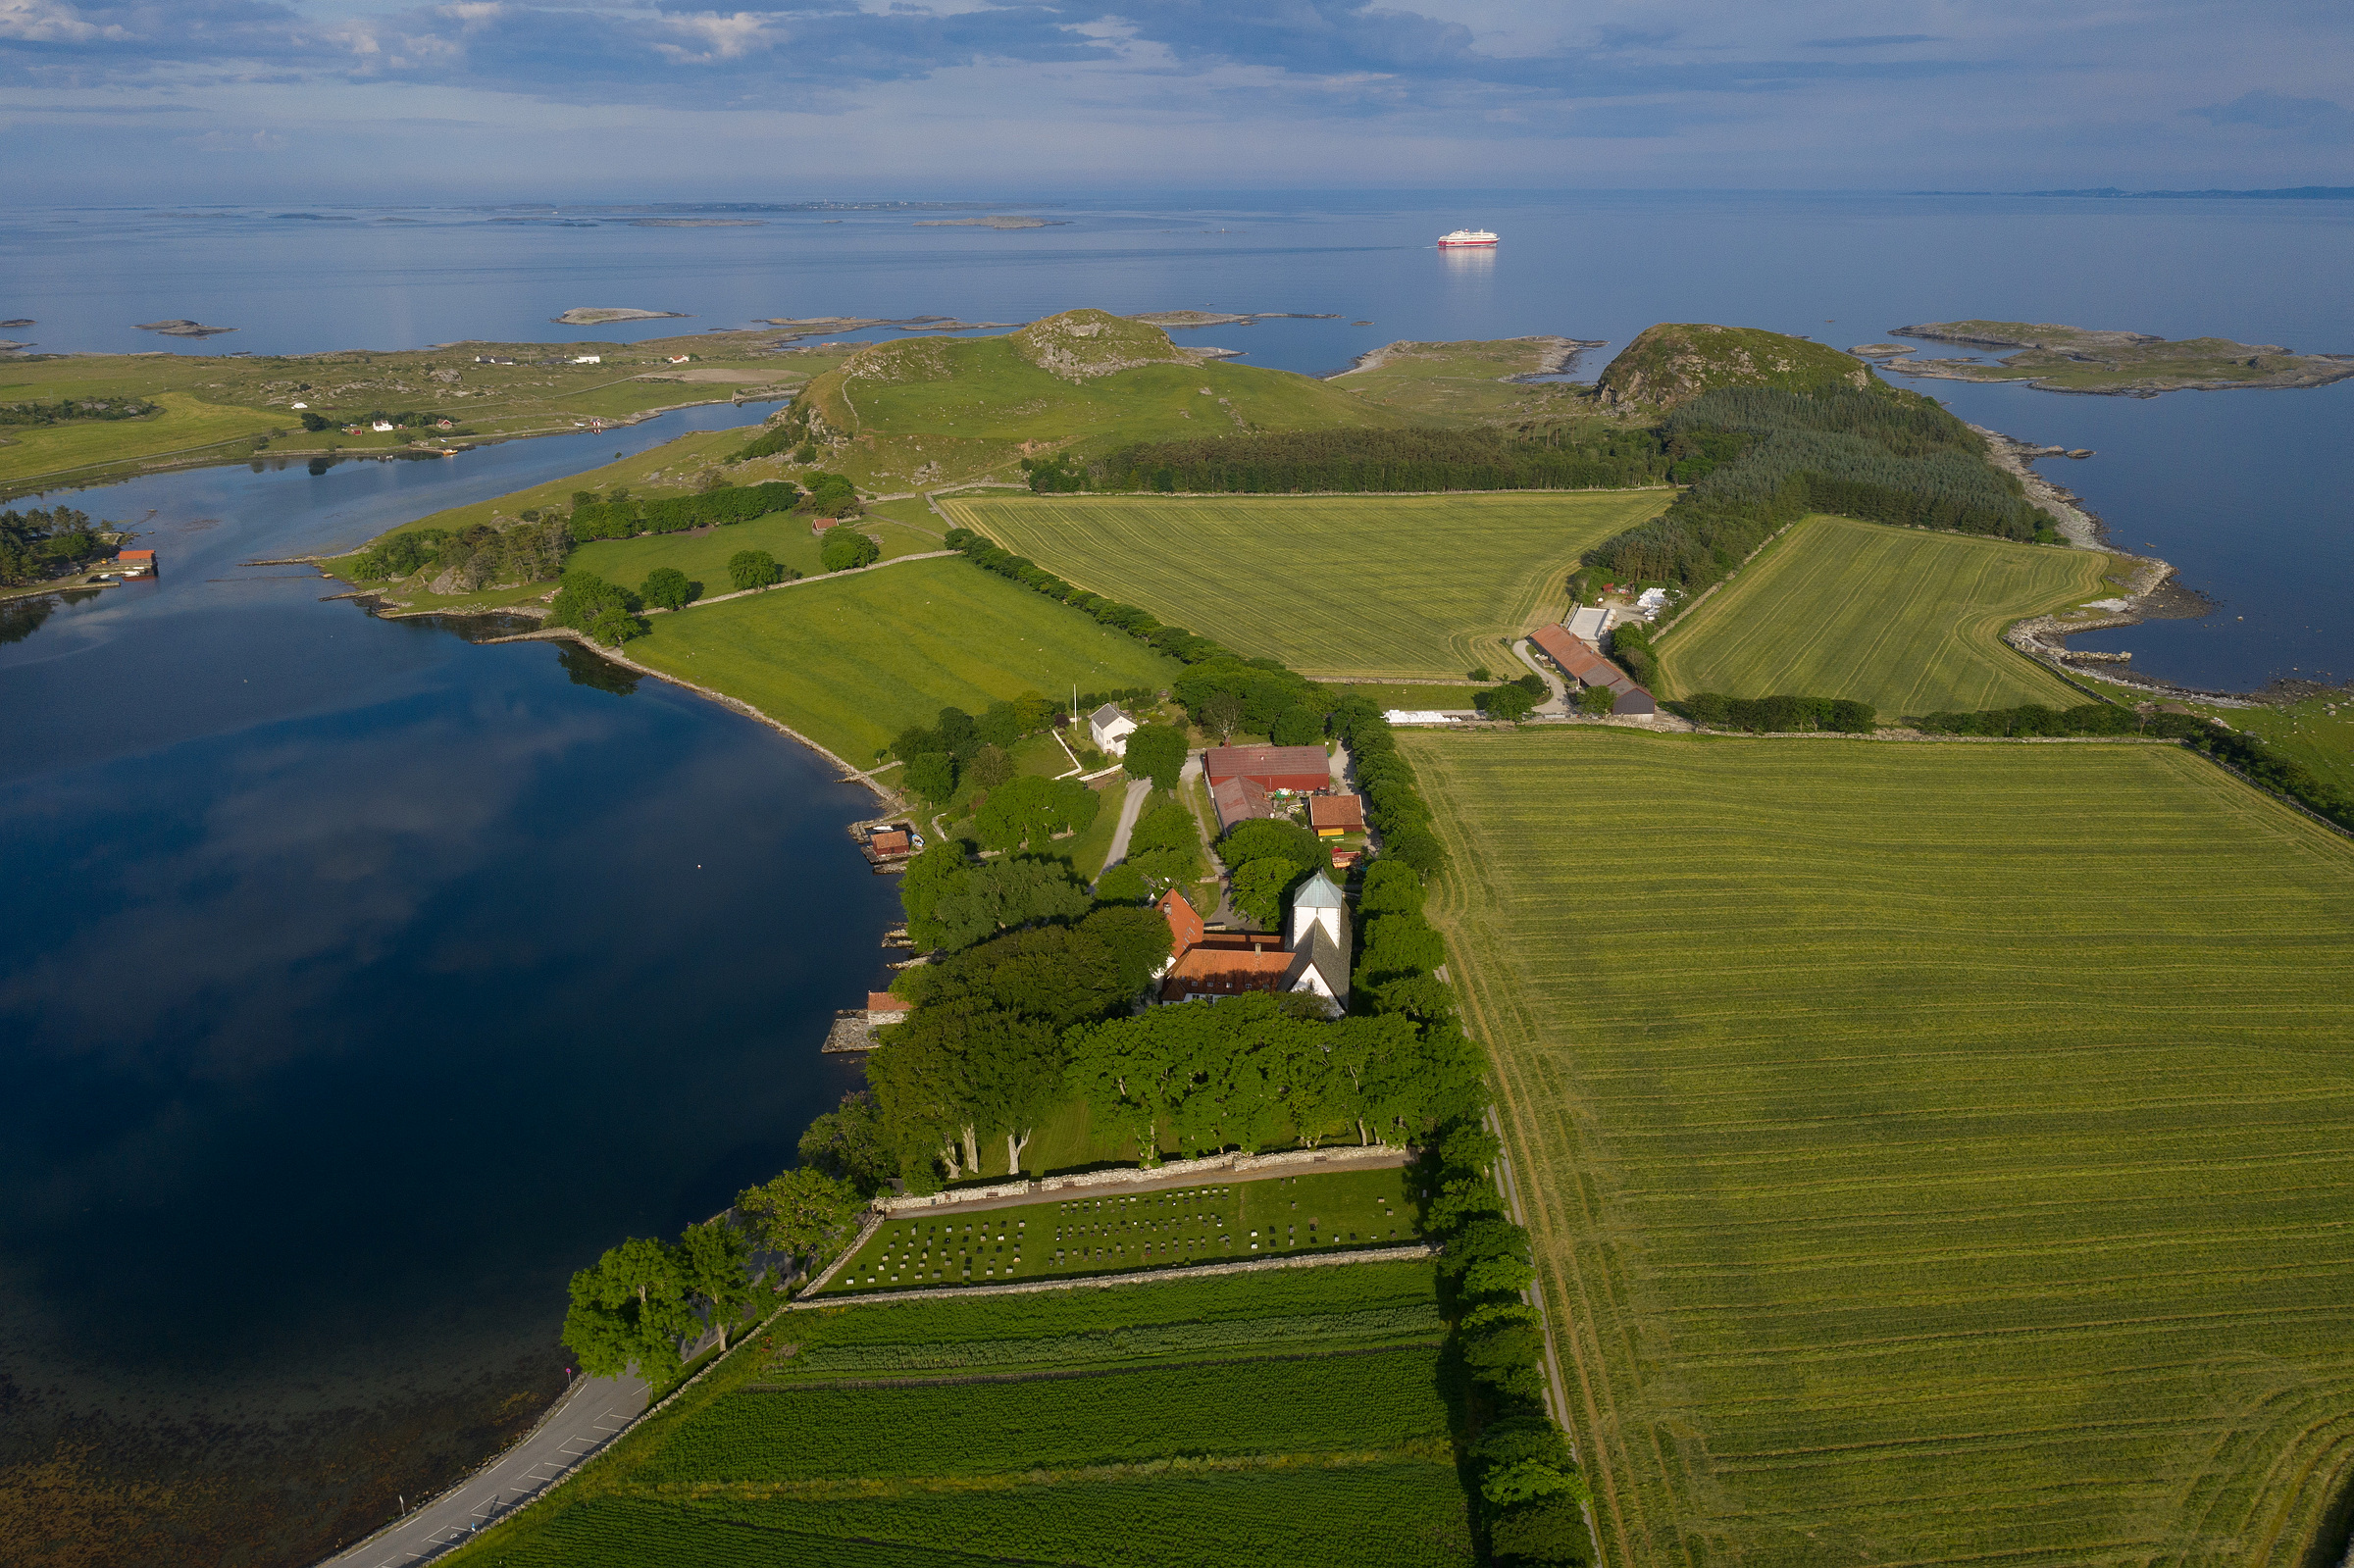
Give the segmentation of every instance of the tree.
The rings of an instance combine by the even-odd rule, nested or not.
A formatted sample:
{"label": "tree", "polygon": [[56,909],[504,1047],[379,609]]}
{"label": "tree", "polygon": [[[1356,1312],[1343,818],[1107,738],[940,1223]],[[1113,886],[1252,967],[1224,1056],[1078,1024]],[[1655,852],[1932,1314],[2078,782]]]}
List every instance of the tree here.
{"label": "tree", "polygon": [[1059,833],[1085,831],[1100,808],[1100,796],[1077,780],[1051,780],[1033,775],[1016,779],[1004,786],[994,790],[975,818],[975,831],[984,847],[1002,850],[1029,848],[1043,849]]}
{"label": "tree", "polygon": [[975,755],[968,771],[971,780],[985,788],[995,788],[1007,783],[1014,777],[1014,766],[1008,754],[994,742],[984,744]]}
{"label": "tree", "polygon": [[1293,861],[1283,858],[1263,858],[1244,863],[1233,873],[1230,888],[1231,902],[1263,930],[1275,930],[1281,920],[1284,892],[1301,874]]}
{"label": "tree", "polygon": [[882,1122],[871,1091],[860,1089],[844,1094],[836,1110],[817,1115],[801,1136],[796,1149],[803,1165],[848,1185],[859,1196],[870,1197],[881,1189],[898,1167],[889,1150]]}
{"label": "tree", "polygon": [[1183,803],[1172,801],[1146,812],[1132,829],[1126,864],[1158,887],[1199,880],[1203,871],[1200,830],[1194,815]]}
{"label": "tree", "polygon": [[1255,819],[1238,824],[1220,842],[1220,855],[1230,867],[1263,859],[1287,860],[1305,874],[1331,867],[1330,850],[1308,830],[1294,822],[1271,819]]}
{"label": "tree", "polygon": [[805,1166],[782,1172],[765,1184],[740,1192],[735,1204],[761,1249],[783,1254],[813,1272],[832,1259],[854,1234],[865,1199],[851,1183]]}
{"label": "tree", "polygon": [[1005,1012],[976,1016],[967,1047],[973,1070],[976,1111],[981,1121],[1002,1132],[1005,1141],[1008,1177],[1018,1173],[1020,1157],[1034,1134],[1035,1126],[1060,1098],[1068,1059],[1052,1026]]}
{"label": "tree", "polygon": [[1608,715],[1614,711],[1615,693],[1610,686],[1597,684],[1585,687],[1579,697],[1579,708],[1582,713],[1591,716]]}
{"label": "tree", "polygon": [[1358,905],[1361,914],[1406,912],[1418,914],[1424,906],[1424,888],[1419,874],[1405,862],[1385,857],[1375,861],[1365,872],[1359,892]]}
{"label": "tree", "polygon": [[690,1301],[700,1299],[719,1338],[717,1346],[724,1354],[729,1325],[753,1298],[755,1283],[745,1270],[748,1251],[742,1232],[724,1217],[686,1228],[674,1255],[683,1290]]}
{"label": "tree", "polygon": [[1146,903],[1153,897],[1152,891],[1143,873],[1126,860],[1105,869],[1097,882],[1093,894],[1100,905],[1133,905]]}
{"label": "tree", "polygon": [[1325,715],[1311,707],[1302,706],[1289,709],[1277,717],[1270,733],[1270,740],[1277,745],[1294,746],[1319,744],[1324,736]]}
{"label": "tree", "polygon": [[675,611],[683,608],[694,598],[700,588],[676,568],[662,567],[649,573],[641,585],[640,597],[647,604]]}
{"label": "tree", "polygon": [[736,551],[729,559],[728,566],[732,586],[739,591],[764,587],[780,582],[781,574],[777,563],[768,552],[754,549]]}
{"label": "tree", "polygon": [[891,1030],[889,1041],[867,1055],[866,1072],[886,1127],[891,1130],[903,1175],[915,1190],[937,1190],[933,1160],[937,1160],[950,1182],[961,1180],[968,1166],[978,1166],[973,1090],[964,1051],[965,1032],[954,1007],[919,1007],[911,1018]]}
{"label": "tree", "polygon": [[1484,666],[1478,666],[1471,669],[1466,673],[1467,679],[1474,683],[1484,684],[1490,682],[1493,678],[1488,668]]}
{"label": "tree", "polygon": [[1105,944],[1113,959],[1123,994],[1132,996],[1144,988],[1171,955],[1174,937],[1167,921],[1156,909],[1124,907],[1099,907],[1084,917],[1079,930]]}
{"label": "tree", "polygon": [[1221,744],[1230,743],[1234,732],[1240,727],[1245,715],[1245,700],[1233,691],[1217,691],[1206,698],[1202,705],[1201,716],[1203,727],[1218,735]]}
{"label": "tree", "polygon": [[579,1356],[583,1371],[592,1376],[620,1377],[634,1365],[647,1382],[659,1383],[678,1372],[681,1342],[695,1325],[674,1250],[651,1239],[632,1239],[605,1253],[593,1267],[577,1272],[570,1283],[571,1303],[562,1332],[563,1342]]}
{"label": "tree", "polygon": [[1002,931],[1051,919],[1075,919],[1087,912],[1092,900],[1063,862],[1037,857],[1013,856],[973,867],[954,886],[943,890],[934,901],[930,917],[943,945],[952,950],[971,946]]}
{"label": "tree", "polygon": [[1478,693],[1475,701],[1487,718],[1518,723],[1525,719],[1539,699],[1517,683],[1510,683]]}
{"label": "tree", "polygon": [[943,752],[927,752],[914,757],[905,764],[903,776],[907,785],[925,798],[937,804],[944,804],[953,795],[957,782],[956,767],[951,757]]}
{"label": "tree", "polygon": [[821,548],[821,563],[830,574],[871,565],[881,558],[881,547],[870,535],[852,529],[839,527],[829,531]]}
{"label": "tree", "polygon": [[947,936],[936,917],[940,898],[962,885],[970,871],[963,844],[951,839],[931,844],[910,861],[900,880],[900,895],[908,920],[908,936],[918,952],[927,952],[947,945]]}
{"label": "tree", "polygon": [[645,622],[615,605],[609,605],[597,613],[586,628],[588,634],[594,640],[610,648],[618,648],[625,641],[645,633],[649,629]]}
{"label": "tree", "polygon": [[1123,760],[1126,775],[1133,779],[1151,779],[1157,788],[1175,790],[1187,757],[1186,733],[1175,725],[1150,724],[1140,727],[1127,737]]}

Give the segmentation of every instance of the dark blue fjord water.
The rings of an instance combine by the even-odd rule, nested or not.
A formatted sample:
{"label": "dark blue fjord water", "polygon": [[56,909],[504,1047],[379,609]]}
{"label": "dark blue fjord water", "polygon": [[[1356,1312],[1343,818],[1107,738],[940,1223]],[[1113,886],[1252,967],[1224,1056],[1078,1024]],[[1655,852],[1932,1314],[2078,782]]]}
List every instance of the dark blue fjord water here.
{"label": "dark blue fjord water", "polygon": [[11,1484],[40,1483],[57,1540],[0,1542],[0,1559],[30,1562],[297,1563],[372,1527],[527,1424],[565,1381],[556,1332],[568,1271],[625,1234],[670,1234],[790,1162],[799,1129],[849,1086],[849,1072],[816,1052],[834,1008],[880,972],[876,934],[897,903],[841,831],[871,799],[767,728],[590,657],[543,644],[479,647],[437,624],[372,620],[300,568],[239,569],[238,560],[342,545],[398,518],[571,470],[694,427],[758,417],[723,406],[606,435],[491,447],[448,462],[163,476],[83,498],[115,515],[146,516],[167,562],[164,580],[84,596],[0,647],[0,1446]]}
{"label": "dark blue fjord water", "polygon": [[[866,875],[840,829],[865,801],[769,731],[547,645],[475,647],[450,627],[374,621],[301,571],[237,562],[349,546],[405,518],[584,469],[683,430],[758,417],[720,406],[607,433],[488,447],[446,462],[192,472],[51,498],[139,526],[165,553],[165,580],[0,616],[0,1487],[37,1488],[56,1539],[0,1542],[0,1561],[293,1564],[367,1527],[528,1420],[559,1385],[564,1274],[622,1234],[672,1231],[776,1168],[850,1075],[814,1053],[830,1010],[874,976],[895,887]],[[1327,374],[1385,341],[1554,333],[1619,344],[1656,320],[1733,322],[1859,344],[1906,323],[1971,317],[2033,319],[2354,353],[2353,205],[1771,194],[1075,198],[1032,208],[1067,226],[1014,232],[914,228],[910,212],[773,213],[750,228],[503,226],[483,210],[234,209],[0,214],[0,314],[43,350],[301,351],[495,339],[635,339],[780,317],[944,315],[1015,322],[1075,305],[1335,314],[1183,333],[1276,368]],[[2107,520],[2120,545],[2172,560],[2220,609],[2101,636],[2150,670],[2203,686],[2354,675],[2354,388],[2097,399],[1935,381],[1920,385],[1980,425],[2101,456],[2047,465]],[[677,310],[692,319],[589,330],[549,323],[573,305]],[[1435,234],[1470,223],[1504,233],[1494,255],[1438,254]],[[195,346],[132,329],[171,316],[240,329]]]}

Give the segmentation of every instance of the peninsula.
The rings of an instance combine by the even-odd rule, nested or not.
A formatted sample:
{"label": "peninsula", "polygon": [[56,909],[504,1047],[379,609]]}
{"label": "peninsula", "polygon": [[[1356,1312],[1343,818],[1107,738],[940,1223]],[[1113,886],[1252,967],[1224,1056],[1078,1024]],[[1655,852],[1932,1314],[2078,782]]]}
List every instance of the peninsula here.
{"label": "peninsula", "polygon": [[555,325],[588,326],[659,319],[687,319],[688,313],[622,308],[603,308],[578,307],[567,310],[550,321]]}
{"label": "peninsula", "polygon": [[2277,345],[2249,345],[2215,336],[2173,341],[2154,335],[2115,329],[2091,329],[2061,325],[1972,320],[1893,328],[1890,334],[1970,347],[2019,350],[1995,362],[1960,359],[1886,358],[1886,368],[1907,376],[1975,381],[2021,381],[2050,391],[2148,397],[2174,389],[2308,388],[2354,377],[2354,356],[2299,354]]}

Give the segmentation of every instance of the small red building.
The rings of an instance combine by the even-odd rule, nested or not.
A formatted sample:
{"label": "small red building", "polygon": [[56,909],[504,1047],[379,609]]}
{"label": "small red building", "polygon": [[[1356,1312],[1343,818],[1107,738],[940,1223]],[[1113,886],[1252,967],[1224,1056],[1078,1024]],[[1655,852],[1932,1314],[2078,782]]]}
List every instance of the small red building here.
{"label": "small red building", "polygon": [[1205,777],[1212,788],[1230,779],[1248,779],[1268,791],[1283,790],[1305,793],[1330,787],[1331,780],[1328,756],[1321,746],[1228,746],[1207,749],[1204,758]]}
{"label": "small red building", "polygon": [[113,564],[128,576],[151,576],[157,568],[156,552],[151,549],[125,550],[118,552]]}
{"label": "small red building", "polygon": [[1332,837],[1366,832],[1361,796],[1354,793],[1347,794],[1314,796],[1308,801],[1310,826],[1319,837]]}

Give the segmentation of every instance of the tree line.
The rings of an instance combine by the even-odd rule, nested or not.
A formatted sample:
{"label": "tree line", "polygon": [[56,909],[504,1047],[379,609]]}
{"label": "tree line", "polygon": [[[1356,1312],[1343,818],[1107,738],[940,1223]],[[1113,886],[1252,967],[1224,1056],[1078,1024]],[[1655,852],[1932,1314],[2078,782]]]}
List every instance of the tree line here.
{"label": "tree line", "polygon": [[60,505],[54,508],[0,512],[0,585],[26,585],[43,581],[107,555],[115,548],[105,535],[116,531],[113,524],[93,526],[86,513]]}
{"label": "tree line", "polygon": [[1871,733],[1876,726],[1876,711],[1871,705],[1851,699],[1802,695],[1776,695],[1758,698],[1738,698],[1706,691],[1667,703],[1668,709],[1706,729],[1757,733],[1794,733],[1824,732]]}
{"label": "tree line", "polygon": [[141,418],[161,412],[161,404],[135,398],[104,399],[69,399],[50,402],[30,401],[0,405],[0,427],[42,427],[89,421],[118,421]]}
{"label": "tree line", "polygon": [[798,485],[785,481],[747,486],[726,484],[694,494],[646,500],[633,497],[626,487],[614,489],[601,500],[589,491],[573,492],[569,529],[575,542],[668,532],[744,522],[793,508],[804,494]]}
{"label": "tree line", "polygon": [[1088,464],[1062,456],[1023,463],[1034,492],[1094,491],[1257,493],[1436,491],[1616,488],[1663,482],[1671,465],[1665,444],[1655,430],[1552,425],[1506,429],[1342,430],[1255,433],[1129,444]]}
{"label": "tree line", "polygon": [[1191,663],[1229,651],[1213,640],[1162,623],[1143,609],[1081,589],[1025,558],[1006,551],[976,531],[959,527],[947,531],[945,543],[977,565],[1090,614],[1100,624],[1118,629],[1170,656]]}
{"label": "tree line", "polygon": [[2027,501],[2019,481],[1986,461],[1983,440],[1930,398],[1874,384],[1870,390],[1840,388],[1803,392],[1770,388],[1730,388],[1706,392],[1668,415],[1661,433],[1690,486],[1659,517],[1623,531],[1586,553],[1586,568],[1627,581],[1673,582],[1694,593],[1721,579],[1782,526],[1813,512],[1830,512],[1897,525],[1971,532],[2023,541],[2055,538],[2048,519]]}

